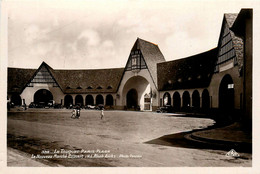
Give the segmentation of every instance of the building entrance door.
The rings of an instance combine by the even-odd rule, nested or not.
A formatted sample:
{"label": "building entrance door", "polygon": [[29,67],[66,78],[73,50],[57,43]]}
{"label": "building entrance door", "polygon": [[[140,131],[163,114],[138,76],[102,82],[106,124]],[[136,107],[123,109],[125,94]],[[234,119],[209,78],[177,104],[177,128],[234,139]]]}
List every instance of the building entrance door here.
{"label": "building entrance door", "polygon": [[41,89],[37,91],[34,95],[34,103],[36,104],[40,104],[46,106],[49,102],[53,100],[53,96],[51,92],[49,90],[43,89]]}
{"label": "building entrance door", "polygon": [[132,89],[128,91],[127,95],[126,99],[127,97],[127,108],[130,109],[137,109],[138,103],[138,94],[136,90],[134,89]]}

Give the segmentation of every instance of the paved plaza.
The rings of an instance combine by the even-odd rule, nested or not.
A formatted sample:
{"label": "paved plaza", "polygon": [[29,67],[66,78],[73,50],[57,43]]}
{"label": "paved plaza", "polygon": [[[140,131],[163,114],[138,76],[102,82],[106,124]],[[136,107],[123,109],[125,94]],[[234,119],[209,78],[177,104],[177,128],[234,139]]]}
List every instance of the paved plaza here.
{"label": "paved plaza", "polygon": [[[195,145],[182,137],[194,130],[207,128],[215,124],[214,119],[186,117],[184,115],[149,112],[119,111],[105,111],[105,116],[101,121],[100,116],[100,111],[92,110],[82,110],[80,119],[71,119],[71,110],[62,109],[58,110],[52,109],[30,109],[26,111],[11,110],[8,114],[7,140],[8,142],[8,166],[48,166],[103,167],[154,167],[215,166],[252,166],[252,153],[238,152],[240,157],[226,157],[228,150],[212,149]],[[15,155],[19,156],[19,159],[27,159],[27,162],[21,163],[21,160],[16,160]]]}

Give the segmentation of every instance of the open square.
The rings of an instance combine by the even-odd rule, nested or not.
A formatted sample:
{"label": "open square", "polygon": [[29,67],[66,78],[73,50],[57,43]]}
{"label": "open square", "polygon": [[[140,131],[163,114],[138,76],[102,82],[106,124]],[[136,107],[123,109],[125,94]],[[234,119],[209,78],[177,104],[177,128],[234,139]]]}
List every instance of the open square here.
{"label": "open square", "polygon": [[[225,157],[228,151],[196,147],[183,138],[184,134],[195,129],[202,129],[214,124],[214,120],[203,118],[194,118],[179,114],[174,114],[147,112],[121,111],[105,111],[105,116],[101,121],[100,116],[100,111],[92,110],[82,110],[80,119],[71,119],[71,110],[39,109],[30,109],[26,111],[12,111],[8,112],[8,125],[7,129],[8,153],[14,148],[23,151],[20,155],[48,166],[64,166],[85,167],[89,166],[93,167],[102,166],[110,167],[114,166],[123,167],[166,167],[189,166],[252,166],[252,154],[239,152],[240,158]],[[10,154],[8,157],[8,166],[17,166],[21,165],[21,161],[12,161]],[[51,154],[52,159],[43,158]],[[55,155],[54,151],[64,151]],[[30,162],[22,165],[26,166],[30,166]],[[67,157],[70,151],[72,156]],[[60,155],[67,155],[65,158]],[[78,150],[78,153],[72,153]]]}

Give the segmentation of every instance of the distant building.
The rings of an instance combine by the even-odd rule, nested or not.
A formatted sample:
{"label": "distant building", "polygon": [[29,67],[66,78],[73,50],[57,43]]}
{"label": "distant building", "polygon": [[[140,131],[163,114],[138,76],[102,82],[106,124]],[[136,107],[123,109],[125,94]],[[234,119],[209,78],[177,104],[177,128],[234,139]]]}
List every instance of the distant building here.
{"label": "distant building", "polygon": [[29,105],[32,102],[39,104],[45,104],[52,100],[65,106],[74,105],[105,105],[105,107],[116,109],[141,110],[155,110],[158,106],[171,105],[177,111],[191,109],[205,110],[216,109],[227,111],[232,110],[242,110],[248,118],[252,119],[252,9],[242,9],[239,14],[224,14],[221,30],[217,47],[205,52],[185,58],[172,61],[165,61],[164,57],[159,48],[156,44],[138,38],[131,49],[129,57],[125,67],[121,68],[88,70],[64,70],[54,69],[44,62],[36,69],[8,68],[8,96],[15,105],[23,105],[22,101]]}

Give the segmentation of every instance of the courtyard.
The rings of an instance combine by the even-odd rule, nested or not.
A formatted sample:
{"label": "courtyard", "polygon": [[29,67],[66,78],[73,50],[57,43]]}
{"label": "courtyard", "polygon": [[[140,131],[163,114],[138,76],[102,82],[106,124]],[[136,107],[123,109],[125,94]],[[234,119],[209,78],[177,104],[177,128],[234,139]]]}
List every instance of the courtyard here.
{"label": "courtyard", "polygon": [[[173,114],[149,112],[119,111],[105,111],[105,116],[101,121],[100,116],[100,111],[94,110],[81,110],[81,115],[80,119],[71,119],[71,110],[61,109],[31,109],[24,111],[18,111],[14,109],[8,112],[7,129],[7,140],[8,150],[13,149],[23,156],[48,166],[87,167],[182,167],[187,166],[191,167],[212,166],[242,166],[247,167],[252,166],[252,153],[239,152],[240,158],[225,157],[228,151],[197,146],[182,137],[192,131],[209,127],[215,124],[214,120],[206,118],[197,118],[185,116],[184,114]],[[30,166],[30,164],[22,164],[8,160],[8,166]],[[8,158],[11,158],[10,152],[8,152]]]}

